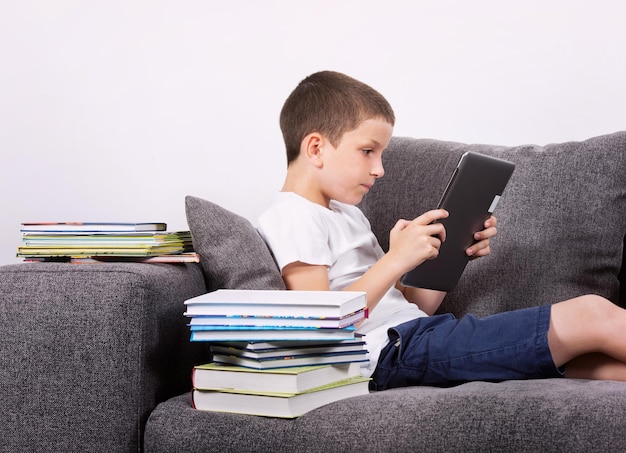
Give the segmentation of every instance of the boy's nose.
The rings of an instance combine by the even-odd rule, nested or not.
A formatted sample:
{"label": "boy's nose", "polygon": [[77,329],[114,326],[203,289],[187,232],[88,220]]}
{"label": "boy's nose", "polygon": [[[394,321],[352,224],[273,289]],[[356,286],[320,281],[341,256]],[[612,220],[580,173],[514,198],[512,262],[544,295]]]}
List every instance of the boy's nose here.
{"label": "boy's nose", "polygon": [[371,174],[377,178],[377,179],[383,177],[384,173],[385,173],[384,168],[382,164],[382,162],[380,162],[380,163],[372,168]]}

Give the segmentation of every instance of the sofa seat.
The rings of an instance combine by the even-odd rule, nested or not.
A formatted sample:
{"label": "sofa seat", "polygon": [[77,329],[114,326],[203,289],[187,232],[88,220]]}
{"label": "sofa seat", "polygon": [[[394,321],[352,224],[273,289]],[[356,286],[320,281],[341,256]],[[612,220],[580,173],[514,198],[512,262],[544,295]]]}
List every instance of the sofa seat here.
{"label": "sofa seat", "polygon": [[[377,392],[336,402],[310,412],[296,419],[281,419],[194,410],[191,406],[189,393],[172,398],[158,405],[148,420],[145,433],[145,451],[150,453],[193,452],[352,452],[418,451],[439,452],[482,452],[486,451],[519,452],[626,452],[626,411],[625,384],[616,382],[561,379],[546,380],[508,381],[499,383],[473,382],[450,388],[412,387]],[[341,425],[337,426],[338,414],[342,414]]]}

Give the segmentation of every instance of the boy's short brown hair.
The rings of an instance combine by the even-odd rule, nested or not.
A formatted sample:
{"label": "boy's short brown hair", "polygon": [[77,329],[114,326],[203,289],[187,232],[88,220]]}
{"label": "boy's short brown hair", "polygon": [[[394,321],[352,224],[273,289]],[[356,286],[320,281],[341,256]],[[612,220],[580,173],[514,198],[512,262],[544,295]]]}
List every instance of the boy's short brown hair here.
{"label": "boy's short brown hair", "polygon": [[391,105],[380,93],[364,83],[344,74],[332,71],[323,71],[312,74],[300,82],[284,103],[280,116],[280,125],[286,147],[288,164],[298,157],[302,140],[310,133],[317,132],[325,136],[333,146],[337,146],[344,133],[357,128],[361,122],[373,118],[380,118],[388,122],[393,126],[395,122],[395,116]]}

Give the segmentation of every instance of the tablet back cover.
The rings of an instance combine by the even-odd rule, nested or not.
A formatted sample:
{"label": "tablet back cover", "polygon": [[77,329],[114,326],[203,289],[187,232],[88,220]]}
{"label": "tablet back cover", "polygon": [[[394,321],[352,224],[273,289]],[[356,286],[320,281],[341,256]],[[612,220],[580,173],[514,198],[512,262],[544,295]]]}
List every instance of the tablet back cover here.
{"label": "tablet back cover", "polygon": [[468,152],[463,155],[438,205],[449,212],[449,217],[440,221],[446,227],[446,241],[441,245],[438,257],[423,263],[402,277],[401,282],[404,286],[418,287],[446,291],[450,291],[455,287],[469,260],[465,252],[474,242],[473,234],[483,229],[483,224],[493,212],[514,170],[514,164],[508,161],[472,152]]}

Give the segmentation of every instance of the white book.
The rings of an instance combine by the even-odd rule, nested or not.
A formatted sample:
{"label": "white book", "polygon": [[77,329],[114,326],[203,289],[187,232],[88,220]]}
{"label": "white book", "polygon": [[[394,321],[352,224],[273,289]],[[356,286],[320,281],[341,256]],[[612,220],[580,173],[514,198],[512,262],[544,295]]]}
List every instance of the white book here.
{"label": "white book", "polygon": [[189,323],[190,326],[230,326],[253,327],[303,327],[326,328],[343,328],[354,324],[366,318],[366,310],[364,309],[340,318],[300,317],[272,316],[193,316]]}
{"label": "white book", "polygon": [[195,330],[201,329],[206,326],[192,326],[191,336],[190,341],[197,341],[223,342],[232,341],[271,341],[294,340],[323,340],[327,341],[334,340],[338,340],[353,339],[355,330],[352,326],[340,329],[328,328],[319,329],[315,328],[257,328],[253,329],[239,328],[234,327],[221,329],[217,326],[213,326],[212,330]]}
{"label": "white book", "polygon": [[191,317],[199,315],[218,316],[267,316],[337,318],[341,318],[366,308],[366,293],[353,291],[307,291],[285,290],[235,290],[221,289],[192,298],[185,301],[186,309],[185,315]]}
{"label": "white book", "polygon": [[227,412],[262,416],[286,418],[294,418],[302,415],[312,410],[333,402],[352,397],[369,394],[369,378],[356,377],[345,381],[341,381],[308,392],[295,394],[250,394],[233,391],[216,391],[192,390],[192,404],[195,409],[222,412]]}

